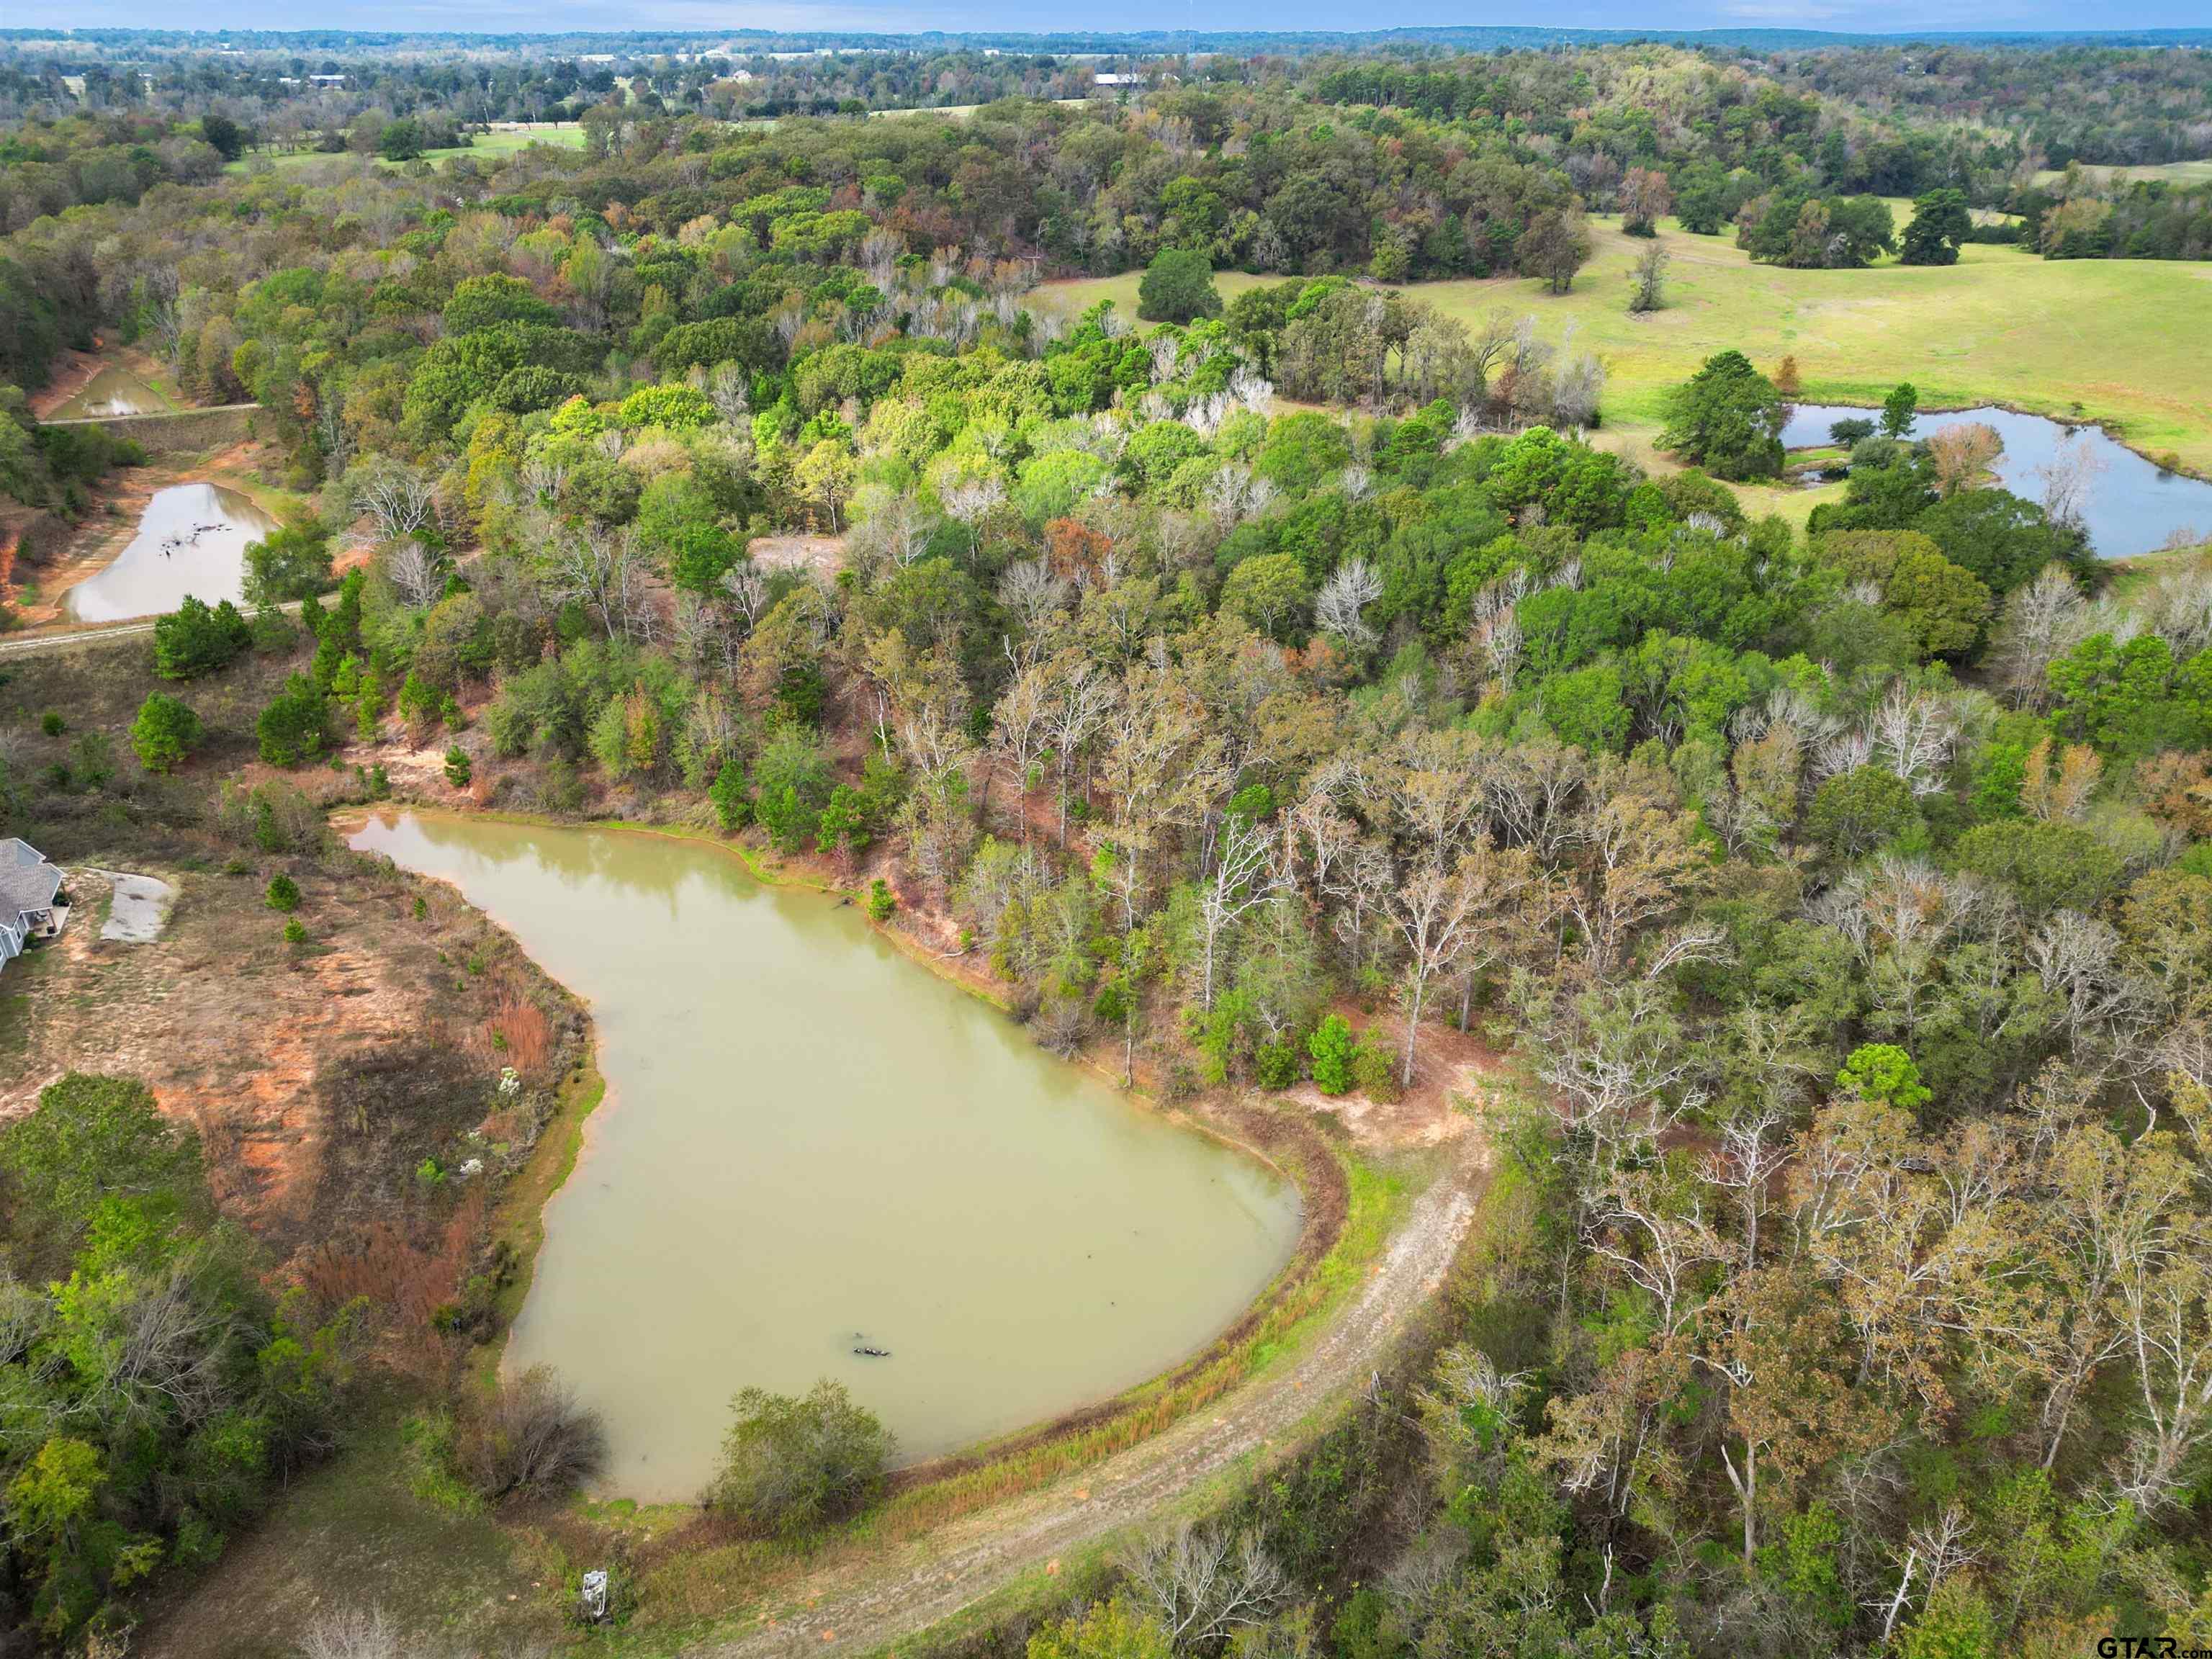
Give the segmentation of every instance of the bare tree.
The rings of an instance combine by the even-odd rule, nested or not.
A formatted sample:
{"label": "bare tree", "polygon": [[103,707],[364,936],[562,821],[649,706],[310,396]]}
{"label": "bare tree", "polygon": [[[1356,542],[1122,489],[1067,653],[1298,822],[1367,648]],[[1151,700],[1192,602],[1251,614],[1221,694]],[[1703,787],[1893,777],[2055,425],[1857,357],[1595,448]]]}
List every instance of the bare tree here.
{"label": "bare tree", "polygon": [[1916,797],[1926,798],[1941,793],[1948,787],[1948,770],[1960,733],[1947,700],[1929,691],[1908,692],[1901,682],[1894,684],[1872,715],[1868,728],[1872,757],[1907,784]]}
{"label": "bare tree", "polygon": [[366,464],[347,480],[356,508],[367,513],[376,523],[380,540],[390,542],[414,537],[429,520],[434,504],[434,486],[428,477],[401,462],[381,457]]}
{"label": "bare tree", "polygon": [[1064,845],[1067,836],[1067,804],[1071,769],[1102,728],[1114,702],[1113,685],[1096,665],[1079,653],[1068,652],[1055,659],[1050,669],[1053,696],[1046,713],[1046,723],[1055,759],[1059,803],[1059,838]]}
{"label": "bare tree", "polygon": [[1275,860],[1275,837],[1270,827],[1231,814],[1217,841],[1212,873],[1200,888],[1199,902],[1201,937],[1201,1003],[1207,1010],[1212,1007],[1220,942],[1236,921],[1279,891],[1283,878]]}
{"label": "bare tree", "polygon": [[2142,1417],[2114,1472],[2116,1490],[2145,1513],[2158,1513],[2174,1503],[2182,1487],[2183,1467],[2190,1454],[2212,1433],[2212,1238],[2204,1237],[2202,1227],[2175,1224],[2127,1263],[2120,1277],[2120,1301]]}
{"label": "bare tree", "polygon": [[878,556],[899,569],[909,567],[927,554],[930,540],[937,524],[911,494],[902,493],[886,499],[878,496],[873,507],[855,522],[849,547],[855,562],[865,563]]}
{"label": "bare tree", "polygon": [[1583,871],[1569,890],[1568,906],[1580,927],[1593,969],[1603,975],[1625,962],[1632,933],[1680,908],[1698,886],[1706,865],[1696,844],[1694,823],[1684,815],[1667,811],[1637,796],[1622,793],[1601,802],[1583,817],[1577,838],[1583,852]]}
{"label": "bare tree", "polygon": [[1238,1633],[1264,1625],[1287,1604],[1294,1589],[1291,1580],[1266,1550],[1256,1530],[1231,1534],[1219,1527],[1186,1524],[1173,1533],[1153,1537],[1138,1547],[1125,1562],[1130,1589],[1139,1605],[1157,1616],[1177,1653],[1209,1652]]}
{"label": "bare tree", "polygon": [[563,1493],[597,1474],[605,1463],[607,1441],[599,1414],[580,1404],[572,1390],[550,1365],[538,1364],[515,1376],[501,1378],[492,1398],[468,1425],[464,1455],[477,1491],[488,1498],[514,1493]]}
{"label": "bare tree", "polygon": [[560,535],[547,551],[552,586],[560,600],[580,602],[597,612],[608,639],[629,635],[637,630],[645,610],[645,562],[638,553],[628,528],[614,529],[594,521]]}
{"label": "bare tree", "polygon": [[708,396],[716,410],[717,416],[726,424],[736,428],[745,424],[750,410],[750,395],[747,377],[742,366],[732,362],[716,365],[708,379]]}
{"label": "bare tree", "polygon": [[1407,1015],[1401,1062],[1401,1084],[1409,1087],[1413,1079],[1419,1024],[1431,985],[1474,951],[1484,932],[1508,918],[1528,874],[1528,854],[1497,854],[1486,847],[1460,859],[1449,872],[1434,863],[1418,867],[1384,901],[1406,949],[1400,996]]}
{"label": "bare tree", "polygon": [[2039,709],[2050,702],[2047,668],[2087,635],[2089,609],[2068,571],[2051,563],[2008,596],[1996,631],[1992,655],[2000,684],[2016,704]]}
{"label": "bare tree", "polygon": [[1072,590],[1071,585],[1054,573],[1044,559],[1019,560],[1008,567],[999,585],[999,598],[1021,624],[1025,636],[1033,642],[1047,620],[1064,608]]}
{"label": "bare tree", "polygon": [[393,549],[384,562],[385,573],[410,608],[426,609],[435,602],[444,589],[443,562],[419,540],[410,539]]}
{"label": "bare tree", "polygon": [[1028,842],[1030,830],[1026,810],[1031,767],[1040,759],[1050,737],[1049,720],[1054,701],[1049,673],[1042,665],[1032,665],[1020,672],[994,706],[992,744],[1012,763],[1016,781],[1018,810],[1024,846]]}
{"label": "bare tree", "polygon": [[724,597],[748,635],[757,626],[766,605],[766,585],[758,568],[749,558],[723,572],[720,580]]}
{"label": "bare tree", "polygon": [[1583,1238],[1595,1256],[1649,1297],[1659,1316],[1662,1337],[1674,1338],[1697,1308],[1694,1292],[1702,1268],[1728,1260],[1729,1249],[1705,1217],[1694,1184],[1684,1197],[1670,1177],[1653,1165],[1613,1166],[1586,1202],[1583,1218]]}
{"label": "bare tree", "polygon": [[2050,460],[2034,469],[2044,485],[2042,505],[2053,523],[2080,529],[2098,477],[2107,467],[2087,432],[2075,432],[2057,444]]}
{"label": "bare tree", "polygon": [[1364,609],[1382,595],[1382,585],[1379,575],[1365,559],[1355,556],[1339,565],[1316,598],[1314,615],[1319,626],[1360,648],[1372,644],[1376,632],[1364,620]]}
{"label": "bare tree", "polygon": [[940,491],[940,499],[946,513],[969,531],[972,556],[980,551],[981,526],[992,512],[1006,501],[1005,485],[995,475],[961,481]]}

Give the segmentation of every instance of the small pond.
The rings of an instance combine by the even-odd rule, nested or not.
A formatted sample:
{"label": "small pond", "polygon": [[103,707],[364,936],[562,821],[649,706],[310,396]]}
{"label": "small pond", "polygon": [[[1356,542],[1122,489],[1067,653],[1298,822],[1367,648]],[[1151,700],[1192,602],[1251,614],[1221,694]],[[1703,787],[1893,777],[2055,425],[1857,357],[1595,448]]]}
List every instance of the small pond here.
{"label": "small pond", "polygon": [[69,591],[64,599],[69,617],[85,623],[120,620],[173,612],[188,594],[211,605],[244,599],[245,548],[277,528],[275,521],[240,492],[203,482],[163,488],[150,497],[131,541],[108,566]]}
{"label": "small pond", "polygon": [[1103,1398],[1171,1366],[1224,1329],[1287,1260],[1301,1225],[1296,1191],[1254,1160],[1131,1103],[1094,1075],[1043,1054],[1009,1018],[901,955],[838,899],[757,883],[732,855],[703,843],[623,830],[547,827],[386,811],[356,831],[351,843],[453,884],[592,1007],[609,1096],[588,1121],[582,1158],[548,1206],[537,1274],[507,1349],[509,1367],[550,1362],[606,1419],[612,1457],[603,1489],[644,1499],[689,1499],[711,1476],[733,1395],[749,1384],[791,1394],[834,1376],[896,1432],[903,1460],[939,1454]]}
{"label": "small pond", "polygon": [[[2045,486],[2036,470],[2050,461],[2062,442],[2077,434],[2105,465],[2091,485],[2083,515],[2094,550],[2101,557],[2118,560],[2159,550],[2176,530],[2192,529],[2212,538],[2212,483],[2179,474],[2167,474],[2094,426],[2069,427],[2048,418],[1987,407],[1920,415],[1908,434],[1917,439],[1951,426],[1970,422],[1990,425],[2003,440],[2004,451],[1995,469],[2001,485],[2028,500],[2040,501]],[[1805,404],[1794,405],[1781,439],[1787,449],[1801,449],[1828,444],[1831,423],[1848,418],[1879,418],[1879,410]]]}
{"label": "small pond", "polygon": [[112,364],[101,367],[82,388],[44,418],[52,421],[118,416],[170,411],[173,406],[161,393],[125,368]]}

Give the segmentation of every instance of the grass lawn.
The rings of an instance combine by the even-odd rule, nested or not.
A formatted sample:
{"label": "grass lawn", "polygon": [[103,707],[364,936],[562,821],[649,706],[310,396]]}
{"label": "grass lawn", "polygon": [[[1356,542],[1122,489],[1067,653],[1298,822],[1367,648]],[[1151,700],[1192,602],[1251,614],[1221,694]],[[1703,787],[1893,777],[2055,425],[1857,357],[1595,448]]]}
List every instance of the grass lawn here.
{"label": "grass lawn", "polygon": [[2111,596],[2123,602],[2133,602],[2160,578],[2172,572],[2212,570],[2212,542],[2193,547],[2156,552],[2126,560],[2111,562]]}
{"label": "grass lawn", "polygon": [[[1713,353],[1735,346],[1771,373],[1785,353],[1796,356],[1807,400],[1876,403],[1899,379],[1912,380],[1925,408],[1996,402],[2052,416],[2082,415],[2112,423],[2129,443],[2154,457],[2173,450],[2197,473],[2212,471],[2212,263],[2100,260],[2047,262],[2009,247],[1970,244],[1955,267],[1881,265],[1862,270],[1795,270],[1753,264],[1727,237],[1693,237],[1668,221],[1662,242],[1673,257],[1663,311],[1639,318],[1626,311],[1629,268],[1643,245],[1606,218],[1591,222],[1596,252],[1566,296],[1552,296],[1540,282],[1516,278],[1419,283],[1411,291],[1473,325],[1494,308],[1532,315],[1554,341],[1567,334],[1607,362],[1606,425],[1628,449],[1646,448],[1662,422],[1663,396]],[[1073,313],[1104,297],[1133,319],[1138,273],[1046,285],[1038,301]],[[1267,279],[1224,271],[1216,280],[1226,296]],[[1819,492],[1786,492],[1808,507]]]}
{"label": "grass lawn", "polygon": [[[2199,159],[2170,163],[2103,167],[2085,164],[2084,172],[2103,177],[2118,176],[2131,181],[2162,180],[2180,185],[2200,185],[2212,182],[2212,160]],[[2045,169],[2036,174],[2035,182],[2041,186],[2063,177],[2063,170]]]}
{"label": "grass lawn", "polygon": [[346,1450],[287,1484],[267,1517],[238,1538],[216,1571],[195,1584],[179,1586],[173,1602],[134,1646],[144,1659],[289,1659],[317,1617],[333,1609],[383,1607],[408,1638],[405,1652],[547,1652],[565,1635],[565,1565],[556,1543],[529,1523],[505,1527],[488,1516],[445,1509],[410,1490],[410,1467],[397,1402],[377,1399],[348,1425]]}
{"label": "grass lawn", "polygon": [[[487,161],[500,160],[539,143],[565,149],[581,149],[585,136],[580,125],[539,124],[526,130],[476,133],[472,145],[427,149],[422,159],[434,165],[461,155]],[[224,171],[236,174],[250,171],[256,164],[265,162],[281,171],[290,171],[320,162],[347,161],[348,156],[304,149],[289,152],[252,152],[228,165]],[[374,165],[389,170],[401,165],[378,159]]]}

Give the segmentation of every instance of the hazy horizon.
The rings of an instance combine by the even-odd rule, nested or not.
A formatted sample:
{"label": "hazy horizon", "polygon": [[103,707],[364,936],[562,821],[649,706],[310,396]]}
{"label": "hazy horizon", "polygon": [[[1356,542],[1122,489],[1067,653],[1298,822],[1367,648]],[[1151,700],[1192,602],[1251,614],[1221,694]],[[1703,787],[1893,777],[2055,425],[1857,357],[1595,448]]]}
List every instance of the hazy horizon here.
{"label": "hazy horizon", "polygon": [[813,5],[773,3],[734,7],[696,0],[487,0],[460,8],[422,0],[332,0],[309,23],[289,0],[247,0],[185,12],[147,0],[35,0],[7,19],[14,28],[342,29],[380,32],[615,33],[665,29],[846,32],[1128,31],[1151,30],[1362,32],[1389,28],[1493,27],[1649,31],[1805,29],[1849,34],[2043,32],[2091,33],[2203,27],[2203,7],[2178,0],[2151,0],[2100,16],[2086,30],[2079,8],[2049,0],[1881,0],[1855,6],[1842,0],[1719,0],[1719,3],[1626,4],[1622,0],[1566,0],[1563,4],[1510,8],[1476,15],[1438,0],[1419,1],[1360,19],[1350,28],[1341,9],[1304,0],[1197,7],[1194,0],[1133,0],[1125,5],[1042,18],[1033,8],[993,0],[960,6],[925,0]]}

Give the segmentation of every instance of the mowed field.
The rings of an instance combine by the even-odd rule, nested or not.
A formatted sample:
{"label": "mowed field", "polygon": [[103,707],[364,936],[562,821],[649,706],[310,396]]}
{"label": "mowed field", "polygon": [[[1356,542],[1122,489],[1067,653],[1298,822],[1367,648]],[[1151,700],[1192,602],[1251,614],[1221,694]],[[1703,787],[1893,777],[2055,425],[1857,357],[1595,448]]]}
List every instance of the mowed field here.
{"label": "mowed field", "polygon": [[[503,130],[476,134],[472,145],[426,149],[422,159],[434,165],[460,155],[490,161],[511,155],[540,143],[566,149],[581,149],[585,137],[580,125],[542,124],[525,130]],[[283,171],[325,162],[346,161],[347,156],[303,149],[288,152],[253,151],[227,166],[226,172],[243,173],[264,161]],[[375,165],[386,168],[400,165],[379,160]]]}
{"label": "mowed field", "polygon": [[[1924,407],[1998,403],[2054,416],[2082,416],[2111,423],[2128,443],[2154,458],[2174,451],[2192,471],[2212,475],[2212,263],[2094,260],[2048,262],[2010,247],[1971,245],[1955,267],[1877,266],[1858,270],[1798,270],[1755,264],[1725,236],[1695,237],[1668,221],[1661,241],[1672,257],[1662,311],[1638,318],[1626,312],[1630,267],[1645,244],[1620,233],[1617,220],[1592,220],[1596,253],[1565,296],[1550,295],[1542,282],[1516,278],[1417,283],[1406,289],[1474,327],[1492,310],[1534,316],[1545,336],[1597,352],[1608,368],[1604,422],[1624,448],[1645,452],[1662,422],[1664,396],[1713,353],[1735,347],[1771,374],[1785,354],[1796,356],[1806,401],[1876,403],[1900,379],[1914,382]],[[1046,284],[1032,301],[1072,315],[1105,297],[1133,320],[1139,275]],[[1225,296],[1268,279],[1224,271],[1216,279]]]}
{"label": "mowed field", "polygon": [[[2100,167],[2085,164],[2084,172],[2104,177],[2116,176],[2132,181],[2161,180],[2179,185],[2201,185],[2212,181],[2212,160],[2193,160],[2170,163]],[[2045,185],[2063,176],[2060,170],[2045,169],[2036,175],[2035,183]]]}

